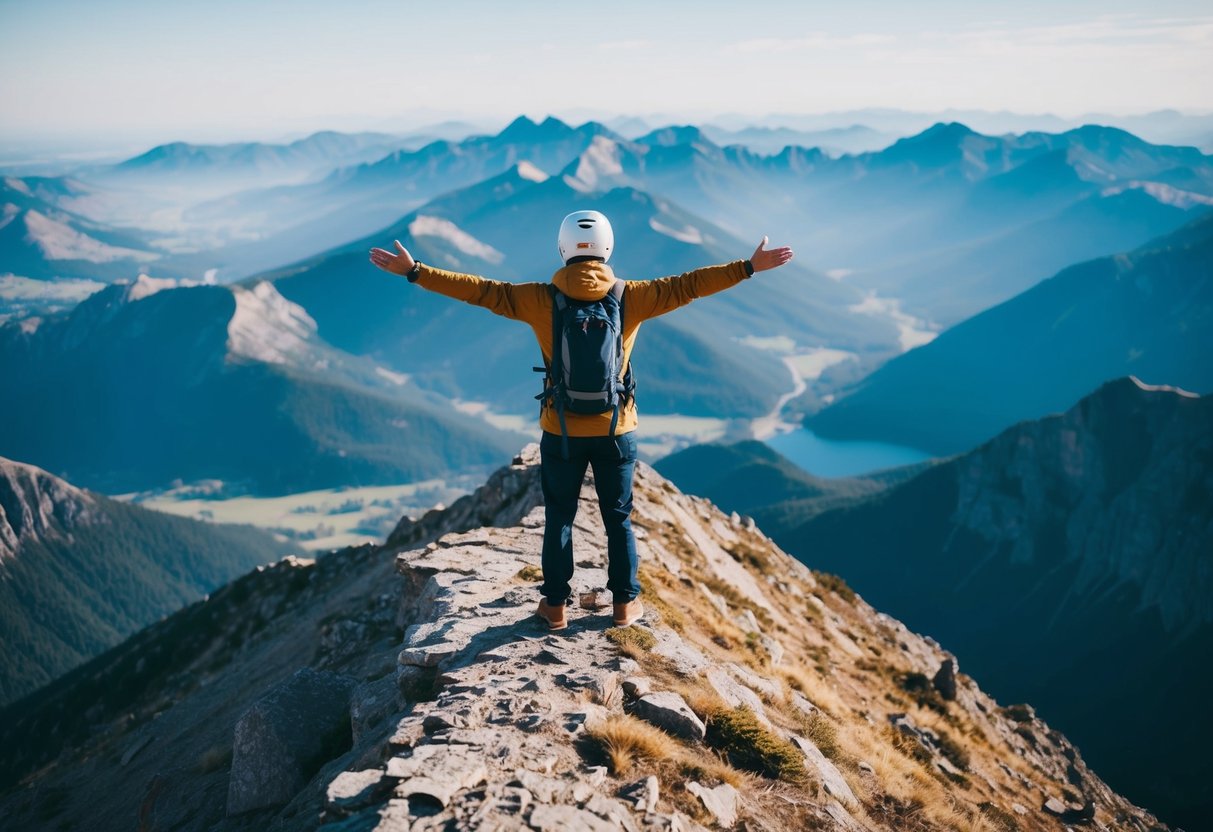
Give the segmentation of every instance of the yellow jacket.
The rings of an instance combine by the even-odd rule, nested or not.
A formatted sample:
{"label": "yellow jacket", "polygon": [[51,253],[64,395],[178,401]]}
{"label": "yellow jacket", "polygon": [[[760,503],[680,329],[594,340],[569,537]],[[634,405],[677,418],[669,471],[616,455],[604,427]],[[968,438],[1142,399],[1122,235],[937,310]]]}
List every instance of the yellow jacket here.
{"label": "yellow jacket", "polygon": [[[423,288],[487,309],[499,315],[528,324],[534,332],[546,364],[551,364],[553,327],[552,299],[547,284],[536,282],[517,284],[443,270],[419,263],[415,283]],[[727,289],[748,277],[744,259],[726,264],[706,267],[679,275],[654,280],[626,281],[623,304],[623,368],[626,373],[640,323],[685,305],[695,299]],[[609,265],[596,261],[582,261],[556,270],[551,283],[570,298],[582,301],[598,300],[606,295],[616,279]],[[587,415],[565,412],[567,432],[569,436],[605,436],[610,434],[611,412]],[[629,398],[619,417],[616,433],[621,434],[636,429],[638,421],[634,398]],[[548,404],[542,408],[540,424],[544,431],[560,435],[560,425],[554,408]]]}

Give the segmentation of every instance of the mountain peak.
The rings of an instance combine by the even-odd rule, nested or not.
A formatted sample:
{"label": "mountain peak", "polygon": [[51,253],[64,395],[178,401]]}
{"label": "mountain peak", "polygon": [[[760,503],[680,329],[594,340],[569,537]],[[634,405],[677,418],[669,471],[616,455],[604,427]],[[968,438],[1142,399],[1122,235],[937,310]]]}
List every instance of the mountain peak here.
{"label": "mountain peak", "polygon": [[19,546],[30,541],[65,532],[81,522],[87,522],[95,502],[87,493],[37,467],[0,457],[0,564],[16,556]]}
{"label": "mountain peak", "polygon": [[548,116],[540,123],[535,122],[525,115],[520,115],[502,130],[497,136],[496,140],[512,143],[536,143],[553,140],[573,132],[573,128],[552,116]]}
{"label": "mountain peak", "polygon": [[656,129],[636,140],[637,143],[652,146],[670,147],[680,145],[702,144],[715,147],[714,143],[696,126],[690,125],[672,126]]}

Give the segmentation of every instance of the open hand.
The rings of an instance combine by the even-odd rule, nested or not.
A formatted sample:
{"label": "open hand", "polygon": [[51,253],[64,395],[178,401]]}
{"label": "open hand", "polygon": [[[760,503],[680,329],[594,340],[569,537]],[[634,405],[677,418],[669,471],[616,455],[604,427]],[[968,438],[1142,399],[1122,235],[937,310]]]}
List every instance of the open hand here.
{"label": "open hand", "polygon": [[791,247],[782,247],[768,250],[764,248],[769,240],[765,235],[750,259],[751,264],[755,273],[775,268],[783,265],[794,257]]}
{"label": "open hand", "polygon": [[385,271],[402,276],[411,271],[415,264],[414,259],[402,244],[397,239],[394,243],[397,252],[393,253],[381,248],[373,248],[370,252],[370,261],[379,268]]}

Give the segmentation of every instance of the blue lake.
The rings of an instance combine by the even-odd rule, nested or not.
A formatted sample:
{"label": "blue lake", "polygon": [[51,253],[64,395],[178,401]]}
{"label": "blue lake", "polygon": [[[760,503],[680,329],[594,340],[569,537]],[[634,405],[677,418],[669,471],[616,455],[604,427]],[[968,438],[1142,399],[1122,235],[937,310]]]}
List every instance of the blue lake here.
{"label": "blue lake", "polygon": [[932,455],[913,448],[874,441],[852,440],[831,440],[818,437],[810,430],[802,428],[790,433],[778,434],[765,440],[768,445],[811,474],[822,477],[839,477],[860,475],[887,468],[916,463],[930,459]]}

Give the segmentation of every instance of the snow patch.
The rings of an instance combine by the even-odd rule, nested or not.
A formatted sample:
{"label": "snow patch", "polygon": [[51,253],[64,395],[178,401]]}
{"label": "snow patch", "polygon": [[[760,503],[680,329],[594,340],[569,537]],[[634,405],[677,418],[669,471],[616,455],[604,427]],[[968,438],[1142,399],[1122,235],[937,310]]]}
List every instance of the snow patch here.
{"label": "snow patch", "polygon": [[23,334],[30,335],[36,333],[43,322],[42,317],[31,317],[20,321],[18,325],[20,330]]}
{"label": "snow patch", "polygon": [[455,248],[464,253],[494,264],[500,264],[504,259],[504,254],[491,246],[476,239],[448,220],[431,216],[419,215],[409,225],[409,233],[415,237],[436,237],[452,244]]}
{"label": "snow patch", "polygon": [[1189,211],[1192,207],[1213,205],[1213,197],[1181,189],[1161,183],[1138,181],[1132,181],[1126,184],[1106,188],[1101,193],[1101,197],[1113,196],[1129,190],[1141,190],[1159,202],[1168,205]]}
{"label": "snow patch", "polygon": [[454,399],[450,401],[457,411],[480,419],[492,426],[502,430],[506,430],[529,435],[537,435],[536,430],[537,426],[531,418],[515,414],[496,413],[490,409],[487,403],[466,400]]}
{"label": "snow patch", "polygon": [[681,229],[674,229],[662,223],[654,216],[649,222],[650,227],[657,232],[681,242],[698,245],[704,243],[704,238],[698,229],[690,225],[686,225]]}
{"label": "snow patch", "polygon": [[1129,378],[1139,389],[1149,392],[1167,392],[1190,398],[1200,398],[1199,394],[1194,393],[1175,386],[1167,385],[1152,385],[1144,382],[1135,376],[1130,375]]}
{"label": "snow patch", "polygon": [[18,206],[12,203],[5,203],[0,211],[0,229],[4,228],[14,220],[19,211]]}
{"label": "snow patch", "polygon": [[595,136],[590,145],[579,157],[577,168],[571,178],[566,176],[566,182],[577,190],[588,191],[595,190],[602,180],[610,177],[622,175],[623,171],[619,146],[616,142],[603,136]]}
{"label": "snow patch", "polygon": [[796,344],[792,338],[782,335],[761,337],[751,335],[738,339],[739,343],[750,348],[782,354],[790,354],[795,350]]}
{"label": "snow patch", "polygon": [[33,196],[32,192],[28,186],[23,180],[13,177],[6,177],[4,180],[4,185],[26,196]]}
{"label": "snow patch", "polygon": [[530,162],[524,160],[517,163],[517,172],[520,177],[529,181],[538,182],[543,182],[550,178],[546,173]]}
{"label": "snow patch", "polygon": [[931,342],[938,334],[937,326],[930,322],[910,315],[901,310],[899,300],[892,298],[880,298],[875,291],[869,291],[862,302],[847,307],[850,312],[889,319],[897,328],[899,333],[899,343],[903,352]]}
{"label": "snow patch", "polygon": [[136,280],[130,284],[125,293],[124,300],[131,303],[138,302],[161,291],[200,285],[197,281],[167,278],[157,279],[141,273]]}
{"label": "snow patch", "polygon": [[317,325],[302,307],[286,299],[268,281],[262,281],[251,290],[236,286],[232,288],[236,303],[236,309],[228,325],[228,344],[229,356],[239,356],[268,363],[285,364],[309,350],[309,340],[317,333]]}
{"label": "snow patch", "polygon": [[395,372],[381,366],[376,366],[375,371],[377,375],[398,386],[404,386],[409,380],[410,376],[407,374]]}
{"label": "snow patch", "polygon": [[855,353],[843,350],[822,347],[811,349],[807,352],[789,357],[788,361],[803,380],[817,380],[826,369],[849,360],[858,360],[859,356]]}
{"label": "snow patch", "polygon": [[120,260],[134,260],[140,262],[148,262],[160,259],[158,254],[109,245],[82,233],[61,222],[34,210],[29,210],[25,215],[26,241],[38,247],[48,260],[81,260],[94,263],[105,263]]}

